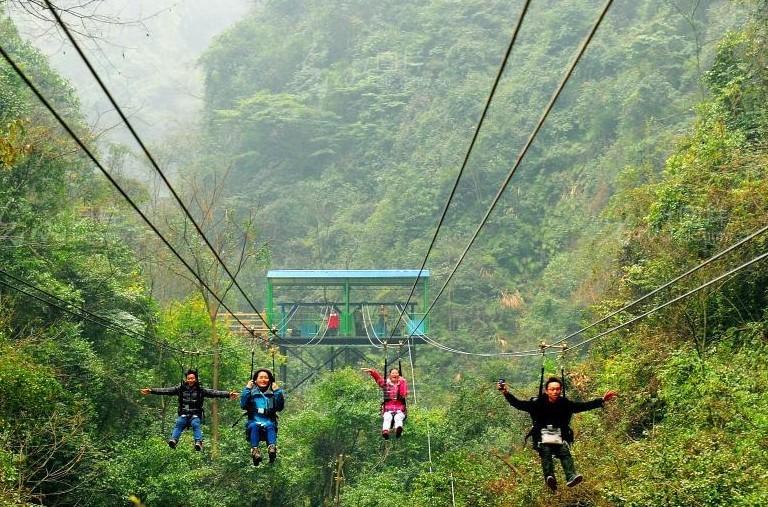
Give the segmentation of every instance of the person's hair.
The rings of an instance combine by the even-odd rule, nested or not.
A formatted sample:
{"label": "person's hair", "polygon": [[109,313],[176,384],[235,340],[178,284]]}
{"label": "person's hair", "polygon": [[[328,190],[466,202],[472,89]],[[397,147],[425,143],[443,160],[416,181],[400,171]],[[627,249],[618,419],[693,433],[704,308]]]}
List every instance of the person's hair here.
{"label": "person's hair", "polygon": [[257,369],[253,376],[253,381],[255,382],[260,372],[266,372],[268,376],[270,384],[274,383],[275,379],[273,374],[270,370],[265,368]]}
{"label": "person's hair", "polygon": [[395,367],[393,368],[391,368],[388,373],[391,373],[393,371],[397,371],[399,376],[400,374],[401,376],[401,373],[399,369],[400,368]]}
{"label": "person's hair", "polygon": [[557,377],[551,377],[549,378],[548,378],[545,384],[545,390],[548,388],[550,383],[559,383],[562,389],[562,381]]}
{"label": "person's hair", "polygon": [[188,369],[185,374],[185,377],[191,374],[195,375],[196,380],[197,378],[197,371],[193,369]]}

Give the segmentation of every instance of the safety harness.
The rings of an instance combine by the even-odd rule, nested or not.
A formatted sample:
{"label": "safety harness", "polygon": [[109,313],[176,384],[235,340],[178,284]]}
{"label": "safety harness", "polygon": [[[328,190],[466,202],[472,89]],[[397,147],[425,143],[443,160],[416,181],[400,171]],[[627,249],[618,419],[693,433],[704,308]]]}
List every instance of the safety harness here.
{"label": "safety harness", "polygon": [[202,419],[204,414],[204,398],[202,390],[198,381],[191,389],[186,383],[182,382],[179,388],[178,399],[178,416],[184,415],[197,416]]}
{"label": "safety harness", "polygon": [[[384,370],[385,381],[381,388],[382,396],[381,411],[382,415],[385,411],[385,405],[387,401],[401,400],[403,404],[403,408],[402,411],[407,419],[407,413],[406,398],[401,395],[399,385],[394,385],[390,380],[388,376],[388,362],[386,352],[386,342],[384,345]],[[401,351],[403,343],[401,341],[398,345],[398,352],[397,356],[398,364],[398,372],[402,375],[402,370]]]}
{"label": "safety harness", "polygon": [[[246,397],[246,413],[249,420],[253,419],[256,414],[265,416],[269,418],[277,419],[277,412],[274,407],[274,393],[271,386],[268,387],[266,391],[262,391],[258,386],[254,385],[249,391]],[[265,407],[256,407],[257,403],[253,403],[256,397],[263,399]]]}

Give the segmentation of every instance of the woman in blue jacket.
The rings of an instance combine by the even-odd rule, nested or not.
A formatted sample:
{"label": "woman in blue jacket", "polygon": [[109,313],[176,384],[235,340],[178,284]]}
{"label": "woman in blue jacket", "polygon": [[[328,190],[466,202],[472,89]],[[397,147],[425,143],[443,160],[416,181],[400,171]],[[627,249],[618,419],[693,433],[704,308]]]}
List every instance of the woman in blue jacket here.
{"label": "woman in blue jacket", "polygon": [[248,381],[241,394],[241,407],[247,411],[246,435],[251,444],[251,454],[254,466],[258,466],[263,458],[259,446],[260,440],[266,440],[269,460],[270,464],[276,459],[277,447],[277,413],[284,409],[284,396],[282,390],[275,381],[273,373],[267,369],[258,369],[252,379]]}

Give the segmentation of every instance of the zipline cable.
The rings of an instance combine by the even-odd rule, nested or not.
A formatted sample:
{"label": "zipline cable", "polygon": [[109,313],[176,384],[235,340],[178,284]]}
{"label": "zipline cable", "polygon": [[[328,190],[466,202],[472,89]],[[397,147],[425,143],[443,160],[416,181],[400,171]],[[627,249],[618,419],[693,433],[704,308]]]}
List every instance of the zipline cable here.
{"label": "zipline cable", "polygon": [[492,201],[484,216],[459,259],[449,274],[445,282],[415,328],[419,329],[422,323],[444,291],[468,253],[488,219],[498,203],[512,178],[552,110],[580,60],[608,12],[614,0],[608,0],[589,32],[582,42],[574,59],[568,68],[545,110],[531,134],[521,150],[516,160]]}
{"label": "zipline cable", "polygon": [[245,329],[251,329],[237,317],[220,298],[177,251],[120,186],[117,182],[108,172],[92,152],[77,135],[69,125],[53,107],[4,49],[4,47],[0,46],[0,54],[52,115],[67,133],[94,164],[98,167],[108,180],[143,220],[189,271],[194,277],[233,317]]}
{"label": "zipline cable", "polygon": [[[539,123],[520,154],[517,161],[497,194],[467,247],[432,303],[425,313],[420,322],[413,329],[418,329],[421,323],[432,309],[454,275],[458,267],[465,257],[506,187],[552,108],[559,95],[595,32],[611,5],[612,1],[608,1],[590,33],[583,42],[579,53],[569,69]],[[747,241],[766,231],[768,227],[763,227],[745,238],[683,274],[671,280],[649,293],[593,323],[554,342],[552,345],[556,345],[576,336],[627,309],[652,296],[660,291],[695,272],[711,262],[731,251]],[[428,337],[424,336],[425,340],[429,343],[445,350],[457,353],[471,353],[445,346]],[[493,355],[530,355],[535,351],[525,351],[523,352],[490,354]],[[415,283],[410,295],[412,295],[416,286]]]}
{"label": "zipline cable", "polygon": [[[153,339],[147,335],[130,329],[85,309],[79,308],[72,309],[73,304],[4,270],[0,269],[0,274],[12,279],[28,288],[45,295],[45,298],[22,289],[0,278],[0,284],[33,298],[43,303],[85,320],[109,330],[131,336],[144,343],[174,352],[189,353],[183,349],[176,348],[164,342]],[[241,351],[247,348],[244,344],[236,344],[232,346],[219,348],[221,355],[234,351]],[[205,353],[196,350],[195,354],[200,357],[208,357],[213,355],[213,351]],[[61,305],[54,302],[59,301]]]}
{"label": "zipline cable", "polygon": [[[1,274],[13,279],[26,286],[45,295],[46,297],[30,292],[5,280],[0,277],[0,284],[62,311],[71,315],[82,319],[109,330],[128,335],[147,344],[174,352],[183,352],[182,350],[149,338],[141,334],[110,321],[100,316],[94,314],[86,310],[79,309],[73,310],[71,303],[64,300],[26,282],[4,271],[0,270]],[[51,299],[62,302],[62,305],[55,303]]]}
{"label": "zipline cable", "polygon": [[[647,311],[609,329],[593,337],[588,338],[574,345],[568,345],[569,349],[581,347],[606,335],[624,328],[643,318],[687,297],[711,285],[716,282],[732,276],[751,265],[768,257],[768,252],[760,255],[743,264],[720,275],[679,296],[665,302]],[[482,357],[531,357],[540,354],[554,353],[536,350],[492,353],[479,353],[466,351],[449,347],[422,334],[422,338],[429,344],[446,351],[458,354]],[[545,349],[554,348],[560,350],[558,346],[545,344],[542,348]]]}
{"label": "zipline cable", "polygon": [[270,333],[275,334],[266,321],[237,281],[237,280],[206,236],[185,205],[134,128],[95,69],[74,38],[66,24],[62,20],[59,14],[50,1],[45,0],[45,3],[85,64],[134,138],[153,167],[157,172],[183,211],[218,262],[262,322]]}
{"label": "zipline cable", "polygon": [[623,328],[651,314],[664,308],[669,305],[681,300],[711,285],[716,282],[732,276],[739,271],[768,257],[768,251],[727,272],[722,274],[715,278],[675,298],[653,308],[621,324],[571,346],[568,348],[575,348],[580,347],[598,339],[610,333]]}
{"label": "zipline cable", "polygon": [[552,345],[556,345],[582,333],[620,313],[625,311],[673,284],[690,275],[747,242],[768,231],[768,226],[765,226],[750,234],[739,241],[723,250],[682,274],[670,280],[661,286],[594,322],[554,342]]}
{"label": "zipline cable", "polygon": [[393,337],[410,301],[413,297],[417,286],[438,236],[446,218],[450,205],[457,191],[459,183],[466,168],[493,99],[510,56],[513,47],[517,39],[521,26],[528,11],[530,0],[526,0],[513,32],[512,37],[503,58],[479,119],[476,126],[471,140],[449,196],[435,230],[423,261],[405,304],[402,309],[390,336],[384,341],[389,342]]}
{"label": "zipline cable", "polygon": [[[174,352],[189,353],[183,349],[176,348],[164,342],[153,339],[146,335],[125,327],[108,319],[81,308],[71,309],[73,305],[69,302],[1,269],[0,274],[12,279],[32,290],[44,294],[46,298],[26,291],[0,278],[0,284],[33,298],[43,303],[63,311],[71,315],[79,317],[104,328],[131,336],[144,343]],[[220,353],[224,355],[234,351],[242,351],[247,349],[246,345],[236,343],[232,346],[220,347]],[[205,353],[199,351],[195,353],[200,357],[209,357],[213,355],[213,351]],[[66,306],[62,306],[52,301],[57,301]]]}
{"label": "zipline cable", "polygon": [[[385,346],[384,342],[381,341],[378,337],[373,326],[372,318],[370,312],[370,306],[366,304],[365,309],[365,314],[360,313],[363,315],[363,322],[365,329],[366,336],[370,344],[375,348],[379,349]],[[372,333],[378,344],[374,343],[371,337]],[[367,315],[368,319],[367,324],[366,322],[365,315]]]}

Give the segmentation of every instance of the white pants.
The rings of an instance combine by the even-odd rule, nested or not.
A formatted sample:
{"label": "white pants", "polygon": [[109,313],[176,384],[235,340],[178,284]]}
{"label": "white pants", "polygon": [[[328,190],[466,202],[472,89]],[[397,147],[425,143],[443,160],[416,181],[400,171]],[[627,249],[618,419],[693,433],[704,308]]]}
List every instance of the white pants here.
{"label": "white pants", "polygon": [[404,412],[399,410],[394,412],[385,411],[383,415],[383,423],[382,430],[389,430],[392,424],[393,419],[394,417],[394,426],[395,428],[403,426],[403,422],[405,418]]}

